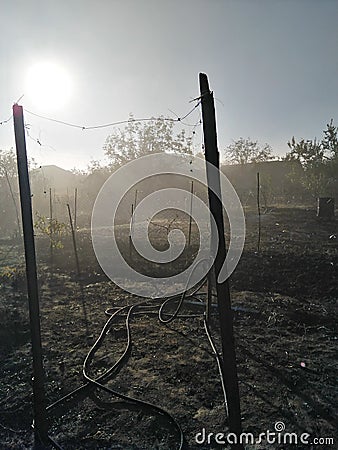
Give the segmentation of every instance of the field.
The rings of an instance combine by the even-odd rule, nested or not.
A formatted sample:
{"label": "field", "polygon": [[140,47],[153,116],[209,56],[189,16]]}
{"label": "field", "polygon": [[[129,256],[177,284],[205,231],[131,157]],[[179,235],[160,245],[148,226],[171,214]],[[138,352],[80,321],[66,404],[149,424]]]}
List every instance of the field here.
{"label": "field", "polygon": [[[325,221],[317,219],[315,209],[278,207],[269,209],[262,217],[262,233],[261,250],[257,253],[257,217],[254,211],[246,210],[247,228],[245,249],[239,264],[230,281],[234,320],[243,430],[256,436],[269,430],[273,433],[276,422],[284,422],[285,432],[310,435],[309,442],[317,438],[335,438],[337,395],[335,375],[337,340],[336,326],[337,272],[337,220]],[[216,361],[203,328],[203,304],[197,301],[185,304],[181,314],[196,316],[179,318],[166,325],[160,323],[153,308],[141,315],[136,311],[131,320],[132,346],[127,363],[105,385],[119,393],[149,402],[166,410],[182,427],[188,449],[225,448],[215,442],[214,436],[227,430],[224,402]],[[105,309],[135,304],[143,300],[124,293],[103,274],[94,257],[88,232],[79,230],[78,237],[81,278],[77,278],[70,237],[66,238],[63,249],[55,251],[52,271],[49,262],[49,245],[46,239],[37,237],[42,333],[47,397],[49,405],[83,384],[82,368],[85,357],[99,335],[107,319]],[[31,356],[29,336],[28,311],[21,245],[15,242],[1,241],[0,329],[0,412],[0,440],[2,449],[32,448],[32,419]],[[88,397],[80,396],[62,408],[53,408],[49,434],[63,449],[179,449],[178,431],[167,416],[124,401],[105,392],[91,389]],[[90,372],[95,378],[111,367],[123,353],[128,338],[122,316],[107,335],[102,347],[96,354]],[[247,449],[290,449],[335,448],[328,442],[320,446],[269,442],[246,444]],[[213,314],[211,322],[212,333],[219,348],[217,317]],[[209,445],[199,434],[200,444],[195,437],[204,430],[212,434]],[[197,296],[201,301],[205,299],[206,288],[202,287]]]}

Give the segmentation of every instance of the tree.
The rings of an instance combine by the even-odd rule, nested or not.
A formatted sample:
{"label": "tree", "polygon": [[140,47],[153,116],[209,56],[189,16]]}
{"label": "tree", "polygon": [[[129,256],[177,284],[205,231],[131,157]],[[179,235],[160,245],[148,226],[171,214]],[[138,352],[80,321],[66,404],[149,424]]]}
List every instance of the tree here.
{"label": "tree", "polygon": [[267,161],[272,159],[272,149],[270,145],[266,143],[263,146],[259,145],[258,141],[253,141],[249,138],[245,139],[241,137],[236,141],[235,141],[226,148],[226,160],[233,164],[238,164],[257,163]]}
{"label": "tree", "polygon": [[104,152],[110,163],[110,168],[115,169],[131,160],[150,154],[163,152],[186,153],[192,154],[192,146],[191,137],[187,137],[184,129],[175,135],[174,130],[174,122],[162,116],[159,118],[153,118],[149,121],[145,122],[136,121],[131,114],[129,121],[124,129],[120,129],[115,130],[107,138],[104,147]]}
{"label": "tree", "polygon": [[333,120],[332,118],[329,124],[327,124],[327,129],[322,133],[324,133],[324,137],[322,141],[322,144],[325,150],[329,155],[329,159],[333,160],[337,160],[338,158],[338,127],[333,126]]}
{"label": "tree", "polygon": [[323,131],[324,135],[323,139],[317,142],[317,139],[309,140],[302,139],[297,142],[294,137],[287,143],[291,151],[286,154],[285,160],[295,160],[300,162],[304,170],[304,175],[301,181],[304,186],[315,196],[326,194],[326,191],[332,191],[338,165],[338,141],[337,134],[338,128],[333,125],[333,118],[327,126],[327,129]]}
{"label": "tree", "polygon": [[[1,199],[3,203],[2,216],[4,220],[1,222],[5,222],[5,218],[10,229],[13,230],[13,220],[17,221],[16,222],[18,234],[21,235],[20,215],[18,205],[18,189],[17,162],[16,154],[12,148],[9,150],[0,150],[0,188],[2,195]],[[15,219],[12,218],[11,208],[5,209],[9,206],[5,203],[10,201],[13,205],[15,213]],[[37,166],[35,162],[31,157],[28,162],[29,168]],[[7,200],[5,193],[3,183],[8,189]]]}
{"label": "tree", "polygon": [[34,227],[49,238],[52,248],[60,249],[63,248],[62,237],[67,234],[68,228],[66,224],[57,220],[56,218],[51,219],[36,212],[37,219],[34,224]]}
{"label": "tree", "polygon": [[99,160],[96,160],[92,159],[87,165],[86,171],[85,171],[87,175],[95,174],[99,173],[101,174],[108,175],[109,174],[109,170],[107,166]]}
{"label": "tree", "polygon": [[0,150],[0,176],[3,177],[7,175],[9,178],[13,178],[16,174],[17,172],[17,168],[16,157],[14,152],[13,149],[11,149],[6,151],[4,150]]}
{"label": "tree", "polygon": [[322,142],[317,142],[316,138],[313,140],[305,140],[303,139],[296,143],[294,136],[291,140],[287,143],[291,151],[286,154],[286,160],[296,160],[300,162],[305,169],[313,168],[324,163],[326,157],[325,155],[325,151],[321,143]]}
{"label": "tree", "polygon": [[13,149],[7,150],[9,151],[0,150],[0,178],[5,178],[6,182],[15,211],[17,227],[19,236],[21,234],[20,217],[14,190],[12,184],[17,172],[17,166],[16,157]]}

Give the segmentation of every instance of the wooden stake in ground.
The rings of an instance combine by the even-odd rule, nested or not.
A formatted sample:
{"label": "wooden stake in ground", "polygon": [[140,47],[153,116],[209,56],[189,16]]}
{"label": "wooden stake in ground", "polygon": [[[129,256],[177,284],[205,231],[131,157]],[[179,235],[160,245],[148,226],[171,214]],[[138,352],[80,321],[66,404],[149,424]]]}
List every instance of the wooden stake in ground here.
{"label": "wooden stake in ground", "polygon": [[40,316],[35,247],[30,186],[29,181],[27,157],[23,113],[23,107],[16,104],[13,107],[13,113],[16,147],[19,183],[23,230],[25,253],[27,284],[29,305],[30,327],[32,348],[33,364],[33,396],[34,430],[34,447],[37,449],[47,448],[49,442],[48,433],[48,425],[46,409],[46,402],[44,385],[45,379],[45,374],[43,366],[42,353],[40,321]]}
{"label": "wooden stake in ground", "polygon": [[[233,318],[231,308],[230,292],[228,280],[219,284],[218,277],[226,257],[226,248],[223,218],[223,208],[221,199],[210,188],[211,183],[216,186],[216,190],[221,196],[220,177],[217,171],[217,179],[213,180],[207,164],[207,173],[209,204],[211,214],[214,218],[217,228],[219,239],[218,247],[214,265],[216,280],[216,287],[223,360],[222,363],[222,369],[227,400],[227,407],[229,426],[229,431],[237,436],[237,442],[242,432],[239,392],[233,331]],[[215,112],[213,94],[210,90],[207,75],[200,72],[199,78],[202,110],[203,129],[205,152],[205,160],[219,170],[219,155],[217,145],[217,138]],[[242,444],[237,443],[232,445],[232,449],[241,450],[245,450]],[[215,231],[212,226],[211,240],[215,235]]]}

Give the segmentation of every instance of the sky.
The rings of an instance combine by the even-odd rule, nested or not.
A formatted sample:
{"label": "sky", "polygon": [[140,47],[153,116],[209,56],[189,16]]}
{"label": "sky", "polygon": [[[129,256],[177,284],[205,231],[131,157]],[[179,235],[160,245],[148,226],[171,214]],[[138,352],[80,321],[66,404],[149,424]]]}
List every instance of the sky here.
{"label": "sky", "polygon": [[[291,137],[310,139],[319,138],[331,118],[338,124],[338,0],[66,0],[0,0],[0,123],[10,118],[13,104],[23,95],[19,102],[25,109],[27,153],[40,165],[54,164],[66,169],[86,167],[90,160],[104,158],[103,145],[112,128],[85,130],[69,127],[34,116],[26,111],[83,126],[99,125],[128,119],[130,112],[136,117],[146,118],[154,116],[181,117],[196,104],[190,101],[199,95],[198,72],[206,73],[215,96],[219,150],[223,155],[225,147],[242,136],[271,145],[275,155],[283,155],[288,151],[287,142]],[[50,78],[55,100],[48,102],[48,91],[41,97],[42,82],[36,80],[34,87],[27,80],[32,67],[48,61],[67,74],[68,95],[56,88],[57,79]],[[15,146],[13,121],[0,124],[0,149],[7,150]],[[196,108],[185,121],[192,125],[200,120],[200,108]],[[201,129],[197,127],[194,142],[196,153],[201,147]],[[186,127],[187,134],[191,133],[193,127]],[[181,131],[178,123],[174,130]]]}

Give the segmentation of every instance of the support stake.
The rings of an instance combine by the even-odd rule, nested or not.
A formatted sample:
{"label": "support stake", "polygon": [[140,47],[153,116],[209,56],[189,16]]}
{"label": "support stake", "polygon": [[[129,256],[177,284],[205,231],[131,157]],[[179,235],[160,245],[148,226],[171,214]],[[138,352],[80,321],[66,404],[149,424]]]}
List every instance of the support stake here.
{"label": "support stake", "polygon": [[257,174],[257,201],[258,221],[258,232],[257,249],[257,253],[261,252],[260,251],[261,237],[261,217],[260,198],[260,175],[258,171]]}
{"label": "support stake", "polygon": [[77,210],[78,194],[78,190],[79,189],[75,188],[74,195],[74,229],[76,234],[77,228]]}
{"label": "support stake", "polygon": [[[223,217],[222,202],[210,188],[211,183],[211,174],[207,167],[208,192],[210,211],[214,218],[218,231],[219,241],[216,258],[214,262],[219,317],[223,359],[222,366],[224,377],[224,382],[227,400],[227,404],[229,427],[229,431],[237,436],[237,442],[242,432],[241,421],[240,403],[237,372],[235,350],[233,332],[233,318],[231,308],[230,292],[228,280],[221,283],[218,282],[218,277],[221,269],[226,257],[226,247]],[[207,75],[200,72],[199,76],[202,112],[205,153],[205,160],[219,170],[219,156],[217,144],[216,121],[213,94],[210,90]],[[212,183],[220,194],[221,192],[219,172],[217,172],[217,179],[212,181]],[[244,450],[243,444],[238,443],[231,445],[231,449]],[[213,231],[210,238],[213,239]]]}
{"label": "support stake", "polygon": [[77,274],[79,280],[81,275],[80,270],[79,260],[77,248],[76,238],[74,226],[71,212],[70,207],[71,206],[67,203],[68,214],[69,216],[69,221],[71,230],[73,246],[74,253],[76,266]]}
{"label": "support stake", "polygon": [[51,275],[53,276],[54,256],[54,252],[53,241],[54,237],[53,228],[53,211],[52,192],[52,188],[49,188],[49,214],[50,234],[50,255],[51,271]]}
{"label": "support stake", "polygon": [[193,195],[194,183],[192,179],[191,183],[190,198],[190,204],[189,217],[189,221],[188,240],[188,246],[190,246],[191,242],[192,224],[192,218],[193,200]]}
{"label": "support stake", "polygon": [[33,362],[33,402],[34,424],[34,449],[42,449],[47,447],[49,442],[48,433],[48,425],[46,409],[46,401],[44,385],[45,377],[42,355],[39,303],[36,260],[34,234],[32,214],[31,195],[29,180],[23,112],[23,107],[16,104],[13,105],[13,113],[16,147],[22,219],[24,241],[29,309],[31,339]]}

